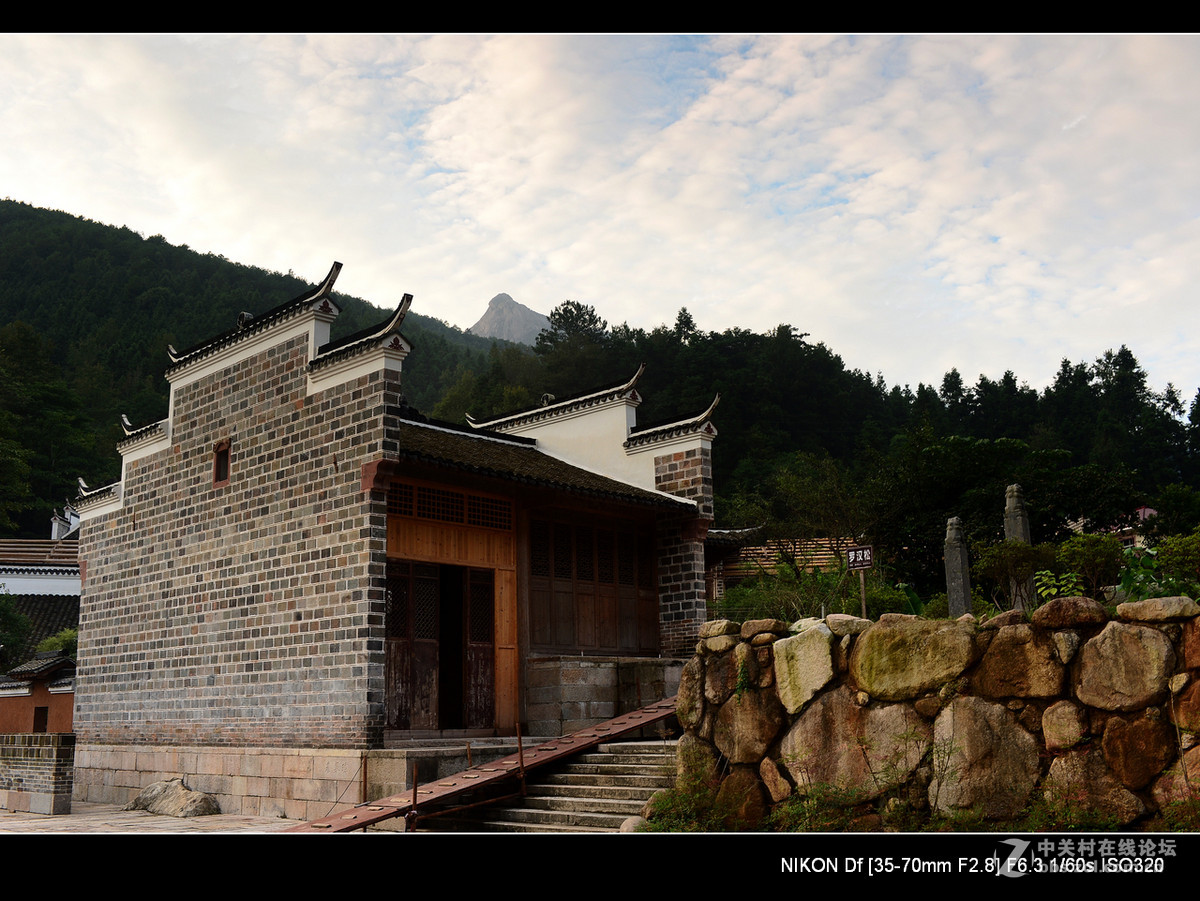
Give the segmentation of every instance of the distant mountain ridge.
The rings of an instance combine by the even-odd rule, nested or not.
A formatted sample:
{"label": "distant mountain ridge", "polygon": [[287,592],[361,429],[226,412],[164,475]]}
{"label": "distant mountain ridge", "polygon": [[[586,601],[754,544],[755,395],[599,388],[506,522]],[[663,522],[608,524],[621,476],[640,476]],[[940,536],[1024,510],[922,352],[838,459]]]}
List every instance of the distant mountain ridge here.
{"label": "distant mountain ridge", "polygon": [[468,329],[468,333],[483,337],[499,339],[532,346],[541,331],[549,327],[550,322],[547,316],[517,302],[508,293],[499,293],[490,300],[487,310],[481,319]]}

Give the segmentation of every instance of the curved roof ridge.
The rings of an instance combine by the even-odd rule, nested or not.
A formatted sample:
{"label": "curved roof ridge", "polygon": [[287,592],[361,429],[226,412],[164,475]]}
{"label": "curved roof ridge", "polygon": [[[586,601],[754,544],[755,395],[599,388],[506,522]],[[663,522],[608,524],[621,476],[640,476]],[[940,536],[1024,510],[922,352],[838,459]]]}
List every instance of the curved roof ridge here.
{"label": "curved roof ridge", "polygon": [[712,416],[721,399],[722,394],[718,393],[708,407],[701,413],[693,417],[665,424],[656,425],[632,431],[624,443],[626,448],[696,432],[702,430],[713,437],[717,432],[710,422]]}
{"label": "curved roof ridge", "polygon": [[342,263],[335,261],[326,277],[320,284],[304,293],[257,316],[246,313],[239,314],[236,327],[181,353],[168,344],[168,352],[171,362],[167,369],[168,373],[261,331],[272,324],[288,318],[323,300],[334,315],[341,310],[328,299],[342,267]]}
{"label": "curved roof ridge", "polygon": [[[338,355],[351,353],[365,345],[379,341],[393,333],[397,333],[413,302],[413,295],[405,293],[395,311],[381,324],[373,325],[333,342],[323,345],[307,366],[311,369],[318,368]],[[408,345],[407,340],[402,334],[398,336]]]}

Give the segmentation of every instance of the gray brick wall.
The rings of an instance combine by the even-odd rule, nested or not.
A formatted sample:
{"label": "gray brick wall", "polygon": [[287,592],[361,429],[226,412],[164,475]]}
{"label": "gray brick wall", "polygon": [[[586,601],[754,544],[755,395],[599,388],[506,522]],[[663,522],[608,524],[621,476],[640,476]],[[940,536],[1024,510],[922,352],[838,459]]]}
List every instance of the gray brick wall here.
{"label": "gray brick wall", "polygon": [[[362,489],[362,464],[383,455],[386,408],[399,400],[399,375],[382,370],[308,398],[305,394],[306,339],[298,338],[263,351],[190,384],[175,386],[171,448],[127,464],[122,509],[84,523],[80,552],[87,573],[82,593],[75,726],[80,742],[323,747],[368,747],[379,742],[382,730],[385,498]],[[213,449],[224,439],[232,442],[229,484],[213,487]]]}

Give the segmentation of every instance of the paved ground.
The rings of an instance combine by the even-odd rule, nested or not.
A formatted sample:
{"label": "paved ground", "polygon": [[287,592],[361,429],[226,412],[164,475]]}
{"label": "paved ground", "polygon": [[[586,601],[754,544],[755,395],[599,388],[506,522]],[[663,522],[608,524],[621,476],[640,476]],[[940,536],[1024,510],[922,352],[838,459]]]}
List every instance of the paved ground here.
{"label": "paved ground", "polygon": [[0,810],[0,833],[49,834],[178,834],[233,833],[256,834],[277,833],[300,823],[295,820],[229,814],[184,818],[159,816],[142,811],[124,811],[120,806],[93,803],[73,802],[71,814],[54,816]]}

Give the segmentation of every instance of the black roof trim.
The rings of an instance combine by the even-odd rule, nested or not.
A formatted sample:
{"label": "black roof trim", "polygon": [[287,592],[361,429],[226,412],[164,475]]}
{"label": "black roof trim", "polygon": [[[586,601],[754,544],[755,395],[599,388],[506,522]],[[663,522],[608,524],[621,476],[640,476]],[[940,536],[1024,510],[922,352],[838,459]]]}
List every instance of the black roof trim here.
{"label": "black roof trim", "polygon": [[396,454],[398,458],[511,482],[550,488],[637,505],[675,508],[695,508],[695,501],[637,487],[573,465],[537,450],[531,440],[515,441],[508,436],[473,433],[411,419],[401,425],[396,434]]}
{"label": "black roof trim", "polygon": [[651,426],[631,432],[623,446],[629,448],[698,432],[707,429],[711,435],[716,431],[709,426],[712,415],[722,396],[718,393],[708,408],[700,414],[692,418],[655,426]]}

